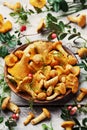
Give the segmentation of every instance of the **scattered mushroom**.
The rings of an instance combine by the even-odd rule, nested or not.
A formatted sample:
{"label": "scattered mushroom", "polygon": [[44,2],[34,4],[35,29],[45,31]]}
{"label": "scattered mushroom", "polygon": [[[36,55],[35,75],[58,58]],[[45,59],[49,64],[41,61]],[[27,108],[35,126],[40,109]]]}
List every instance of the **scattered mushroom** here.
{"label": "scattered mushroom", "polygon": [[72,130],[73,126],[74,128],[75,122],[73,121],[65,121],[60,125],[64,128],[66,129],[64,130]]}
{"label": "scattered mushroom", "polygon": [[5,33],[11,30],[12,28],[12,23],[8,20],[5,22],[3,22],[0,28],[0,33]]}
{"label": "scattered mushroom", "polygon": [[75,16],[69,16],[67,17],[69,21],[74,22],[72,23],[77,23],[79,25],[77,26],[84,27],[86,24],[86,15],[84,14],[78,16],[77,17]]}
{"label": "scattered mushroom", "polygon": [[87,56],[87,48],[84,47],[79,49],[78,48],[77,52],[79,56],[79,57],[83,58],[83,57]]}
{"label": "scattered mushroom", "polygon": [[33,120],[31,119],[35,117],[34,113],[30,112],[29,113],[29,114],[25,120],[24,123],[24,125],[28,125],[26,124],[30,123],[31,120]]}
{"label": "scattered mushroom", "polygon": [[82,100],[87,94],[87,89],[85,88],[80,88],[81,93],[77,96],[77,101],[82,101]]}
{"label": "scattered mushroom", "polygon": [[43,29],[45,26],[44,19],[41,19],[39,24],[37,28],[37,32],[40,33]]}
{"label": "scattered mushroom", "polygon": [[31,121],[32,124],[34,125],[38,123],[47,118],[50,118],[51,116],[50,112],[45,108],[41,109],[44,111],[37,117],[32,120]]}
{"label": "scattered mushroom", "polygon": [[17,12],[20,11],[21,5],[21,3],[19,2],[17,2],[14,4],[13,5],[7,2],[4,2],[3,5],[6,6],[11,9]]}
{"label": "scattered mushroom", "polygon": [[2,104],[1,108],[2,106],[2,110],[5,110],[6,108],[10,110],[15,113],[19,113],[20,111],[19,107],[15,104],[11,102],[10,101],[10,97],[9,96],[7,97],[3,100]]}
{"label": "scattered mushroom", "polygon": [[0,14],[0,28],[2,26],[4,19],[2,14]]}

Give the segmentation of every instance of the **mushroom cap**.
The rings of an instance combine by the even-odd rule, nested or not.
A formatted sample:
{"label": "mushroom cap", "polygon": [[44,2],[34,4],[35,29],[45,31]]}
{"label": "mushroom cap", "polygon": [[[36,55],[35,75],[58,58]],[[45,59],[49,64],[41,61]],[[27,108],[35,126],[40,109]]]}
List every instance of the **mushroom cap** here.
{"label": "mushroom cap", "polygon": [[46,117],[50,118],[51,116],[50,112],[45,108],[42,109],[44,113],[46,116]]}
{"label": "mushroom cap", "polygon": [[80,27],[84,27],[86,24],[86,15],[84,13],[82,16],[81,14],[78,18],[78,24]]}
{"label": "mushroom cap", "polygon": [[78,48],[77,52],[79,56],[79,57],[83,58],[83,57],[87,56],[87,48],[83,47],[79,49]]}
{"label": "mushroom cap", "polygon": [[80,91],[86,93],[87,95],[87,88],[80,88]]}
{"label": "mushroom cap", "polygon": [[2,107],[2,110],[5,110],[7,106],[8,102],[9,104],[10,98],[9,96],[4,99],[1,107]]}
{"label": "mushroom cap", "polygon": [[68,127],[72,127],[76,124],[75,123],[74,121],[66,121],[64,122],[63,122],[61,126],[64,128]]}

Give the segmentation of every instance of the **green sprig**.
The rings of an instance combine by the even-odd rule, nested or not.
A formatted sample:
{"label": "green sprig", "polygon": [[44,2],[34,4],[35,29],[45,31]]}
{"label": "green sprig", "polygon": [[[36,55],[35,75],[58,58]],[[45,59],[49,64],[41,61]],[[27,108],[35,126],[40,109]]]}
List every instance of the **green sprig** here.
{"label": "green sprig", "polygon": [[35,12],[31,10],[26,10],[22,7],[19,11],[20,12],[11,12],[10,15],[11,16],[16,19],[16,23],[23,24],[29,23],[28,16],[32,14],[33,13]]}

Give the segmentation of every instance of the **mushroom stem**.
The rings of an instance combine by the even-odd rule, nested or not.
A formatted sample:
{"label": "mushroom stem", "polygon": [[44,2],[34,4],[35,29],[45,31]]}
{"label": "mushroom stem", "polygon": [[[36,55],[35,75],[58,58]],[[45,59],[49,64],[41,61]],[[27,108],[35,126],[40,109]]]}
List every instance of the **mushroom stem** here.
{"label": "mushroom stem", "polygon": [[1,108],[2,106],[2,110],[5,110],[6,108],[15,113],[19,113],[20,111],[19,107],[15,104],[11,102],[10,101],[10,97],[9,96],[7,97],[3,100],[2,104]]}
{"label": "mushroom stem", "polygon": [[81,101],[87,94],[87,89],[85,88],[80,88],[81,93],[77,96],[77,101]]}
{"label": "mushroom stem", "polygon": [[56,92],[52,95],[47,97],[46,100],[50,101],[51,100],[52,100],[57,97],[60,93],[58,92]]}
{"label": "mushroom stem", "polygon": [[35,117],[35,116],[31,111],[24,122],[24,125],[27,125],[31,120],[31,119]]}
{"label": "mushroom stem", "polygon": [[49,111],[45,108],[41,109],[44,111],[37,117],[32,120],[31,121],[32,124],[34,125],[40,122],[46,118],[50,118],[50,116],[51,116]]}
{"label": "mushroom stem", "polygon": [[4,2],[3,5],[8,7],[9,8],[13,10],[14,6],[7,2]]}
{"label": "mushroom stem", "polygon": [[9,102],[7,106],[7,110],[8,109],[15,113],[19,113],[19,111],[20,111],[18,106],[15,104],[11,102]]}

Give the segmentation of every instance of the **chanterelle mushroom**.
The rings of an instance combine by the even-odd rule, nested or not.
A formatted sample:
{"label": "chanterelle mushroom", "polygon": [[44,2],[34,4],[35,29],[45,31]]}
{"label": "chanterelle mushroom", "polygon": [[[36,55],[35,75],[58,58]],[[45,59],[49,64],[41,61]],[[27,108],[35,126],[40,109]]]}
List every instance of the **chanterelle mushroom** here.
{"label": "chanterelle mushroom", "polygon": [[58,41],[59,42],[56,42],[53,44],[54,48],[60,51],[64,56],[65,57],[69,56],[68,55],[68,54],[64,49],[62,45],[62,42]]}
{"label": "chanterelle mushroom", "polygon": [[80,88],[80,92],[81,91],[79,95],[77,97],[77,101],[81,101],[87,94],[87,88]]}
{"label": "chanterelle mushroom", "polygon": [[30,85],[31,81],[32,80],[28,77],[26,77],[21,81],[20,81],[16,89],[18,93],[20,91],[25,91],[26,92],[33,97],[34,100],[36,98],[36,94],[33,90]]}
{"label": "chanterelle mushroom", "polygon": [[72,130],[72,129],[75,124],[75,122],[73,121],[65,121],[60,125],[64,128],[66,129],[64,130]]}
{"label": "chanterelle mushroom", "polygon": [[69,16],[67,17],[69,21],[73,22],[78,24],[78,26],[83,27],[86,25],[86,15],[85,14],[81,14],[83,15],[79,15],[78,17],[73,16]]}
{"label": "chanterelle mushroom", "polygon": [[83,57],[87,56],[87,48],[84,47],[79,49],[78,48],[77,52],[79,56],[79,57],[83,58]]}
{"label": "chanterelle mushroom", "polygon": [[21,59],[21,60],[17,62],[14,66],[10,68],[9,66],[8,71],[12,76],[13,76],[20,80],[21,80],[27,76],[28,76],[29,72],[30,72],[28,66],[29,61],[30,59],[30,55],[28,54],[24,54]]}
{"label": "chanterelle mushroom", "polygon": [[35,117],[34,113],[30,112],[29,113],[29,114],[25,120],[24,123],[24,125],[27,125],[32,119],[33,118]]}
{"label": "chanterelle mushroom", "polygon": [[50,118],[51,116],[50,112],[45,108],[41,109],[44,111],[37,117],[32,120],[31,121],[32,124],[34,125],[38,123],[46,118]]}
{"label": "chanterelle mushroom", "polygon": [[10,110],[15,113],[19,113],[20,111],[19,107],[15,104],[11,102],[10,101],[10,97],[9,96],[7,97],[3,100],[2,104],[1,108],[2,106],[2,110],[5,110],[6,108]]}
{"label": "chanterelle mushroom", "polygon": [[3,5],[6,6],[11,9],[15,11],[20,11],[21,5],[21,3],[19,2],[14,3],[16,4],[11,4],[7,2],[4,2]]}

